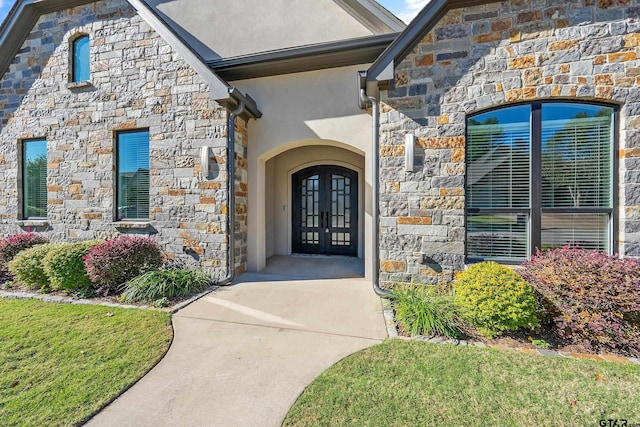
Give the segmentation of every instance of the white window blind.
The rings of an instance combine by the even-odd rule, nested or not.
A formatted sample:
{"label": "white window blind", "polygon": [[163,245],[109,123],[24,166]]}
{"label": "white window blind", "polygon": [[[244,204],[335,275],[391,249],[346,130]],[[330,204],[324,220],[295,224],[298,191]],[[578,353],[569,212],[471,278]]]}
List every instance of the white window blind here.
{"label": "white window blind", "polygon": [[149,219],[149,190],[150,186],[149,175],[150,168],[149,151],[149,133],[146,129],[133,131],[121,132],[117,134],[117,220],[134,219]]}
{"label": "white window blind", "polygon": [[22,158],[23,205],[23,217],[27,219],[30,218],[47,218],[47,202],[48,198],[47,189],[47,141],[43,139],[37,140],[29,140],[23,141],[22,146],[23,151]]}

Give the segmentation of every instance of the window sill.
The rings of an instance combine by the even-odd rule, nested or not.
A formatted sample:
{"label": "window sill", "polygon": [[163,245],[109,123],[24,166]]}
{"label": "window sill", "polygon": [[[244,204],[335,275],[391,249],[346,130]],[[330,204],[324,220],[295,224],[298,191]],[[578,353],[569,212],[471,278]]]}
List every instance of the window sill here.
{"label": "window sill", "polygon": [[147,229],[151,228],[151,225],[149,221],[118,221],[113,223],[113,226],[118,229]]}
{"label": "window sill", "polygon": [[87,81],[69,82],[66,84],[66,88],[70,90],[76,89],[80,89],[90,87],[92,86],[90,80],[85,80]]}
{"label": "window sill", "polygon": [[49,226],[49,221],[45,219],[24,219],[22,220],[17,220],[16,223],[19,227],[26,228],[48,228]]}

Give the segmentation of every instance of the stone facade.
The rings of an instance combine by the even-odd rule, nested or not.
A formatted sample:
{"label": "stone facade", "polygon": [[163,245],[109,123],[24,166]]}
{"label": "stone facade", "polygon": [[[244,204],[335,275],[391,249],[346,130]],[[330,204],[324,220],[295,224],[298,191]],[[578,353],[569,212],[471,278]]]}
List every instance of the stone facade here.
{"label": "stone facade", "polygon": [[[640,3],[636,0],[581,0],[557,3],[546,0],[511,0],[449,11],[428,33],[395,69],[395,83],[391,90],[382,92],[381,145],[381,279],[384,286],[398,280],[432,283],[451,279],[453,272],[465,268],[465,122],[467,115],[492,107],[543,99],[600,101],[620,106],[619,123],[619,236],[619,251],[626,256],[640,256],[640,90]],[[417,135],[416,172],[404,172],[404,134],[411,131]]]}
{"label": "stone facade", "polygon": [[[40,228],[54,241],[106,239],[121,233],[139,233],[148,235],[158,241],[169,255],[195,265],[202,265],[215,277],[225,277],[227,270],[227,190],[226,161],[227,111],[211,100],[208,85],[135,11],[125,0],[106,0],[84,6],[41,16],[0,82],[0,233],[6,236],[27,228]],[[128,129],[149,129],[151,174],[150,203],[150,221],[144,225],[115,222],[115,158],[114,154],[116,131]],[[46,223],[19,221],[20,192],[18,182],[19,149],[21,141],[28,138],[46,138],[48,154],[48,210]],[[88,84],[69,84],[69,42],[78,34],[89,34],[91,42],[91,78]],[[237,203],[239,224],[237,238],[246,243],[246,123],[237,118],[238,162]],[[209,174],[202,174],[199,158],[202,146],[212,147],[216,162]],[[246,262],[246,245],[239,243],[236,270],[242,271]]]}

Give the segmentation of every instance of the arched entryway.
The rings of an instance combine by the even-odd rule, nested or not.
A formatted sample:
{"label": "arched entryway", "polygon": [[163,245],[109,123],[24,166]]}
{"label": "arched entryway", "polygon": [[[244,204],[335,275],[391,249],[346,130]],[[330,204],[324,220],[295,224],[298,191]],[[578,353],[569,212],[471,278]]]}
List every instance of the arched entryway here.
{"label": "arched entryway", "polygon": [[292,177],[292,253],[332,255],[340,255],[357,256],[359,227],[358,226],[358,173],[351,169],[334,165],[316,165],[296,172]]}
{"label": "arched entryway", "polygon": [[[284,256],[302,260],[310,254],[317,260],[326,256],[339,256],[341,261],[335,258],[336,262],[360,262],[363,266],[360,270],[366,269],[369,240],[370,218],[367,206],[369,187],[365,174],[366,154],[344,143],[327,140],[302,140],[279,146],[258,160],[250,175],[250,180],[255,186],[249,188],[249,271],[261,271],[267,264],[267,260]],[[296,222],[295,211],[303,209],[294,201],[297,185],[299,204],[303,195],[299,191],[301,180],[314,176],[314,171],[325,177],[323,187],[329,189],[335,184],[335,194],[331,196],[331,190],[325,190],[324,210],[317,209],[316,218],[310,218],[307,224],[301,224],[301,217]],[[302,243],[302,233],[321,233],[332,242],[322,248],[296,247],[296,233]],[[332,214],[330,206],[333,202],[332,198],[336,199],[336,210]],[[299,229],[313,224],[316,230]],[[345,187],[348,178],[348,203]],[[325,212],[322,219],[319,212]],[[312,240],[317,236],[307,236]],[[320,244],[320,234],[316,240]],[[349,214],[349,219],[343,216]]]}

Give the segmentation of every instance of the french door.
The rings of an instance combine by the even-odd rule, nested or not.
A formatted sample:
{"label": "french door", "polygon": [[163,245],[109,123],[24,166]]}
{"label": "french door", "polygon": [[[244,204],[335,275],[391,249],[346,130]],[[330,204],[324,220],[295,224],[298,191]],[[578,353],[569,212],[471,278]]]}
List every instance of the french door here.
{"label": "french door", "polygon": [[358,214],[357,210],[358,200],[358,173],[349,169],[337,166],[324,165],[311,167],[300,171],[293,175],[292,181],[293,197],[293,228],[292,233],[293,252],[298,253],[357,256]]}

